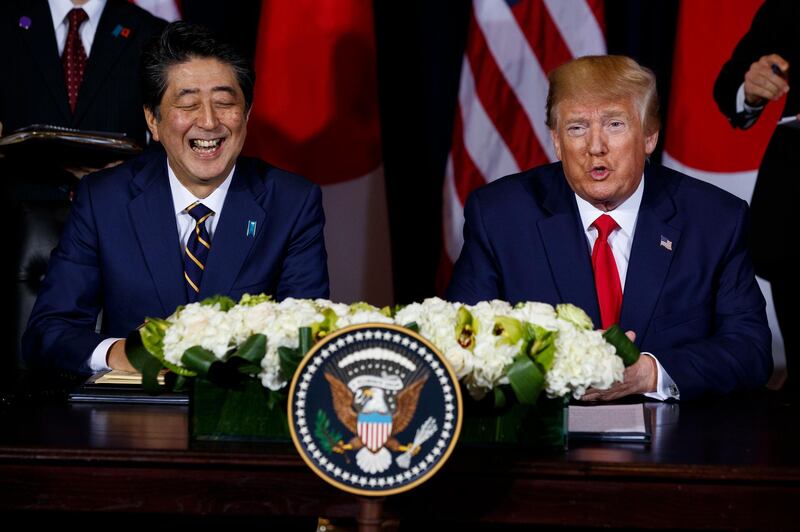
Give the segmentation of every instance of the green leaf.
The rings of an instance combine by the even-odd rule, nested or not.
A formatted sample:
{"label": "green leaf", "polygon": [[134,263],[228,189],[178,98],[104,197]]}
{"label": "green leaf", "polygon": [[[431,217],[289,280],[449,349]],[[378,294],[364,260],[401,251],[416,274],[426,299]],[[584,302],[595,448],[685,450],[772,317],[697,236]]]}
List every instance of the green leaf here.
{"label": "green leaf", "polygon": [[194,346],[187,349],[181,357],[181,362],[188,368],[203,376],[207,376],[209,372],[210,368],[213,363],[218,362],[218,360],[213,353],[199,346]]}
{"label": "green leaf", "polygon": [[505,407],[507,401],[505,392],[503,390],[499,385],[494,388],[494,408],[499,409]]}
{"label": "green leaf", "polygon": [[280,366],[280,373],[282,378],[287,381],[291,380],[302,358],[299,349],[294,349],[283,346],[277,348]]}
{"label": "green leaf", "polygon": [[130,333],[125,343],[126,356],[133,367],[142,374],[142,386],[146,393],[155,395],[163,391],[161,386],[158,383],[158,374],[161,370],[163,366],[162,361],[147,350],[143,343],[140,331],[137,330]]}
{"label": "green leaf", "polygon": [[252,295],[245,293],[240,300],[239,305],[246,306],[255,306],[259,304],[273,300],[272,296],[264,294]]}
{"label": "green leaf", "polygon": [[212,306],[219,303],[220,311],[226,312],[235,306],[235,302],[230,298],[226,296],[219,295],[215,295],[200,301],[200,304],[204,306]]}
{"label": "green leaf", "polygon": [[139,331],[142,343],[147,350],[153,355],[160,359],[164,359],[164,339],[166,332],[170,325],[169,321],[159,318],[146,318],[145,324]]}
{"label": "green leaf", "polygon": [[159,360],[151,356],[142,366],[141,368],[138,368],[142,375],[142,386],[145,392],[152,395],[156,395],[164,391],[162,386],[158,382],[158,376],[163,366]]}
{"label": "green leaf", "polygon": [[241,358],[253,364],[258,366],[265,355],[267,350],[267,338],[265,335],[256,333],[252,335],[240,345],[238,349],[230,356]]}
{"label": "green leaf", "polygon": [[298,352],[299,358],[298,363],[308,352],[314,344],[314,337],[312,329],[308,327],[300,327],[299,330],[299,343]]}
{"label": "green leaf", "polygon": [[413,331],[419,333],[420,329],[418,324],[415,322],[411,322],[406,324],[402,327],[404,327]]}
{"label": "green leaf", "polygon": [[640,350],[627,336],[618,325],[615,324],[608,328],[603,334],[604,339],[616,349],[616,354],[622,359],[625,366],[629,366],[635,363],[640,358]]}
{"label": "green leaf", "polygon": [[554,362],[555,354],[555,340],[557,336],[557,331],[553,331],[540,327],[536,325],[530,324],[530,329],[533,333],[533,340],[528,349],[528,353],[542,368],[546,372],[550,370]]}
{"label": "green leaf", "polygon": [[525,355],[518,355],[509,368],[507,374],[510,384],[518,401],[523,404],[531,405],[535,404],[544,387],[544,373],[531,358]]}
{"label": "green leaf", "polygon": [[283,393],[269,389],[265,389],[267,394],[267,406],[269,410],[273,410],[277,407],[284,404],[287,396]]}

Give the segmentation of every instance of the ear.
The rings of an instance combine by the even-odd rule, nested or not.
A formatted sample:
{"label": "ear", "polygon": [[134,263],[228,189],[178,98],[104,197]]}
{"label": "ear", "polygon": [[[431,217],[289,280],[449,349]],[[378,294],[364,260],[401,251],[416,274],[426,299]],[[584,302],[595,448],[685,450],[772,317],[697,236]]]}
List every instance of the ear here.
{"label": "ear", "polygon": [[561,153],[561,147],[558,135],[554,129],[550,129],[549,131],[555,151],[556,156],[558,160],[562,160]]}
{"label": "ear", "polygon": [[153,139],[160,142],[157,125],[158,121],[153,113],[145,106],[143,106],[144,113],[147,125]]}
{"label": "ear", "polygon": [[657,144],[659,133],[658,129],[650,135],[645,137],[645,149],[647,156],[651,155],[655,149]]}

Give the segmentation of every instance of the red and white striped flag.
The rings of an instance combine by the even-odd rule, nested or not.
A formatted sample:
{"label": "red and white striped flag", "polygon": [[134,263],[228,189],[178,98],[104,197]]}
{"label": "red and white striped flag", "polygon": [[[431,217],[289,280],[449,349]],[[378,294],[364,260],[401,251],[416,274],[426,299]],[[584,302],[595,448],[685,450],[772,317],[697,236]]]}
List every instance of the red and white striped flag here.
{"label": "red and white striped flag", "polygon": [[438,284],[442,289],[449,278],[452,265],[458,257],[463,243],[463,207],[469,193],[476,188],[497,178],[556,160],[548,129],[545,124],[545,106],[548,89],[547,72],[578,56],[605,54],[603,0],[576,0],[568,2],[557,0],[474,0],[467,46],[463,60],[451,150],[447,163],[443,194],[443,236],[444,250]]}

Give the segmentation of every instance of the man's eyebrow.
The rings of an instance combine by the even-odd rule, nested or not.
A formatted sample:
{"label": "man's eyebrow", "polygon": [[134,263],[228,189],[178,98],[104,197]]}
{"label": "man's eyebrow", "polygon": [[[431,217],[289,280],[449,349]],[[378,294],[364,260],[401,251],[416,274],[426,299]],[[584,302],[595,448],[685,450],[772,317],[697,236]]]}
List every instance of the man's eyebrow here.
{"label": "man's eyebrow", "polygon": [[[235,96],[236,92],[234,88],[230,86],[225,85],[221,86],[216,86],[211,88],[212,92],[223,92],[228,93]],[[183,88],[185,89],[180,89],[177,95],[178,98],[183,97],[181,96],[196,94],[200,93],[200,89],[194,88]]]}

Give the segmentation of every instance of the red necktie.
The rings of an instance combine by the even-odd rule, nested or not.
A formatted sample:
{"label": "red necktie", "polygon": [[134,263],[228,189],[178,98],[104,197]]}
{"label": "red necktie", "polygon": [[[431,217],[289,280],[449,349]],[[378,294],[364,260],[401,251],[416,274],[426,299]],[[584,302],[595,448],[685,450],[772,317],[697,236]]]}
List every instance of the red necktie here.
{"label": "red necktie", "polygon": [[611,232],[620,227],[610,216],[603,214],[596,219],[592,224],[598,231],[598,236],[595,242],[592,253],[592,262],[594,273],[595,283],[603,330],[618,322],[622,298],[622,291],[616,263],[610,246],[607,239]]}
{"label": "red necktie", "polygon": [[70,110],[74,114],[77,102],[79,89],[83,78],[87,57],[82,42],[79,31],[81,24],[89,17],[83,9],[76,8],[71,10],[68,14],[69,26],[66,42],[62,58]]}

